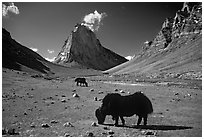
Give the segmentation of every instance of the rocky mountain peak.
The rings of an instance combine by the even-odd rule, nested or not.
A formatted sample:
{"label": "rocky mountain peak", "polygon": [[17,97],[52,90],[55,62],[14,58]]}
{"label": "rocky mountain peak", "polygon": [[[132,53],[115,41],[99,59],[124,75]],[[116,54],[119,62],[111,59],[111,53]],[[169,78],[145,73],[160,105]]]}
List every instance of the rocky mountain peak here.
{"label": "rocky mountain peak", "polygon": [[168,78],[191,79],[202,79],[202,3],[193,3],[184,3],[182,8],[175,13],[175,17],[166,18],[162,25],[160,30],[153,40],[144,42],[141,52],[135,56],[132,60],[123,64],[108,70],[104,73],[125,74],[132,74],[132,76],[139,75],[145,76],[149,78]]}
{"label": "rocky mountain peak", "polygon": [[183,5],[182,9],[177,11],[175,16],[173,19],[172,17],[166,18],[167,19],[163,22],[162,27],[160,31],[153,41],[147,41],[152,43],[151,44],[147,44],[144,46],[143,47],[143,53],[152,52],[150,53],[155,53],[161,51],[161,49],[165,49],[174,39],[179,38],[184,35],[186,35],[194,33],[201,33],[202,31],[202,3],[194,2],[185,2]]}
{"label": "rocky mountain peak", "polygon": [[76,24],[73,30],[68,38],[66,39],[61,51],[59,53],[57,57],[54,62],[57,63],[69,66],[77,66],[91,68],[98,70],[106,70],[122,63],[127,61],[125,58],[113,52],[108,49],[103,47],[100,42],[97,38],[94,32],[89,29],[89,28],[82,24]]}

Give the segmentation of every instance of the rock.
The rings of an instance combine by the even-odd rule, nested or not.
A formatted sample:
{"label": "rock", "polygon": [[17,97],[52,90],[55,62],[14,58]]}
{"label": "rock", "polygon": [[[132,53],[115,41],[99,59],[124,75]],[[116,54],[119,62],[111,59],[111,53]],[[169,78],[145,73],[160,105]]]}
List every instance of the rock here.
{"label": "rock", "polygon": [[61,102],[66,102],[66,100],[64,99],[62,99]]}
{"label": "rock", "polygon": [[75,127],[69,122],[67,122],[62,126],[67,127]]}
{"label": "rock", "polygon": [[50,124],[51,123],[54,124],[59,122],[55,120],[51,120]]}
{"label": "rock", "polygon": [[114,131],[110,130],[108,133],[111,135],[114,134]]}
{"label": "rock", "polygon": [[53,97],[51,96],[46,99],[54,100],[53,99]]}
{"label": "rock", "polygon": [[105,130],[109,130],[109,128],[107,127],[102,128]]}
{"label": "rock", "polygon": [[33,98],[35,96],[31,95],[29,96],[27,97],[29,98]]}
{"label": "rock", "polygon": [[32,108],[28,108],[29,111],[32,111],[34,109]]}
{"label": "rock", "polygon": [[63,97],[67,97],[64,95],[60,96]]}
{"label": "rock", "polygon": [[142,134],[146,134],[144,133],[147,131],[143,130],[141,132]]}
{"label": "rock", "polygon": [[86,133],[88,137],[93,137],[95,135],[93,133],[88,131],[87,133]]}
{"label": "rock", "polygon": [[98,100],[97,97],[94,97],[94,101],[97,101]]}
{"label": "rock", "polygon": [[72,89],[72,92],[76,92],[75,88],[73,91]]}
{"label": "rock", "polygon": [[75,93],[74,92],[73,97],[79,97],[79,95]]}
{"label": "rock", "polygon": [[124,90],[120,90],[120,93],[125,93],[125,91]]}
{"label": "rock", "polygon": [[120,91],[117,89],[113,90],[116,91]]}
{"label": "rock", "polygon": [[113,137],[113,135],[109,135],[106,137]]}
{"label": "rock", "polygon": [[34,123],[31,123],[30,127],[32,128],[36,128],[35,127]]}
{"label": "rock", "polygon": [[107,135],[107,132],[103,132],[100,134],[104,135]]}
{"label": "rock", "polygon": [[103,94],[103,91],[99,91],[99,94]]}
{"label": "rock", "polygon": [[179,93],[175,93],[174,95],[179,95]]}
{"label": "rock", "polygon": [[65,137],[69,137],[71,135],[69,133],[65,133],[64,136]]}
{"label": "rock", "polygon": [[94,91],[94,90],[93,88],[88,91],[92,92]]}
{"label": "rock", "polygon": [[40,126],[44,128],[49,128],[50,126],[48,123],[44,123]]}
{"label": "rock", "polygon": [[90,125],[94,127],[98,125],[94,122]]}

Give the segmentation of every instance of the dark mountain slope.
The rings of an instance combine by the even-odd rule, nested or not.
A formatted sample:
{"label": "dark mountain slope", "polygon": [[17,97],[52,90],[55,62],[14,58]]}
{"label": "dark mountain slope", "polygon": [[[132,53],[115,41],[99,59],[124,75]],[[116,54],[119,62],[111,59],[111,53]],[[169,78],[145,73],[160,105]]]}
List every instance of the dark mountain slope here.
{"label": "dark mountain slope", "polygon": [[21,70],[21,68],[26,67],[40,72],[45,73],[49,72],[50,69],[41,62],[45,62],[46,60],[38,54],[30,49],[20,44],[13,39],[11,38],[10,33],[3,28],[2,31],[2,66],[5,68],[13,69],[17,70]]}
{"label": "dark mountain slope", "polygon": [[127,61],[127,59],[115,53],[108,49],[103,47],[100,42],[96,37],[95,33],[93,32],[85,26],[80,24],[77,24],[71,34],[65,42],[55,61],[55,63],[57,63],[65,65],[71,67],[75,66],[80,67],[85,67],[94,69],[99,70],[106,70],[113,67],[123,63]]}

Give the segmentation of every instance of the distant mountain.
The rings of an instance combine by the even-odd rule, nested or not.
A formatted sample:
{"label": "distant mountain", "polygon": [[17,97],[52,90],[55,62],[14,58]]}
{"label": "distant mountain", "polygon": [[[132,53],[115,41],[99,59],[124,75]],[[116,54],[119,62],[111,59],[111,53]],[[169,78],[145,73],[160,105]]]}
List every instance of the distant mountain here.
{"label": "distant mountain", "polygon": [[61,50],[55,60],[54,63],[56,63],[64,65],[71,67],[81,67],[90,68],[98,70],[106,70],[123,63],[127,61],[128,60],[121,56],[102,46],[100,42],[97,38],[94,32],[93,32],[85,26],[80,24],[77,24],[66,41],[65,42]]}
{"label": "distant mountain", "polygon": [[22,68],[26,69],[40,72],[45,73],[49,72],[50,70],[47,66],[43,64],[43,62],[47,62],[45,59],[35,52],[28,48],[22,45],[13,39],[10,34],[6,29],[2,28],[2,67],[12,69],[18,70],[22,70]]}
{"label": "distant mountain", "polygon": [[79,76],[83,76],[96,75],[103,74],[99,71],[95,71],[97,70],[90,69],[72,68],[67,67],[57,64],[55,64],[46,60],[41,56],[32,50],[22,45],[13,39],[10,34],[6,29],[2,28],[2,67],[5,68],[12,69],[25,72],[29,72],[31,74],[42,74],[47,80],[47,76],[52,77],[62,77],[62,79],[67,77],[68,76],[74,76],[72,77]]}
{"label": "distant mountain", "polygon": [[187,3],[187,2],[183,4],[183,8],[177,12],[174,18],[166,18],[163,24],[161,29],[155,39],[151,41],[147,41],[144,45],[142,51],[131,60],[127,62],[106,71],[104,71],[105,73],[124,74],[130,74],[134,75],[139,74],[144,74],[150,77],[166,77],[177,76],[180,78],[191,78],[202,79],[202,3]]}

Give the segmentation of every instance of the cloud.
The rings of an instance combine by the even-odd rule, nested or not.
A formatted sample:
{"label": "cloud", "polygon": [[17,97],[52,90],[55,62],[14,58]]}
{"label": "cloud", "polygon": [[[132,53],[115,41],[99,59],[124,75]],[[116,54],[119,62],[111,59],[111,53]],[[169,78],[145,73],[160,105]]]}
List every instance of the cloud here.
{"label": "cloud", "polygon": [[52,57],[54,58],[44,58],[48,61],[53,62],[54,61],[56,57]]}
{"label": "cloud", "polygon": [[134,58],[134,56],[126,56],[125,58],[128,60],[130,60]]}
{"label": "cloud", "polygon": [[51,54],[54,53],[54,50],[49,50],[50,49],[46,50],[49,51],[47,52]]}
{"label": "cloud", "polygon": [[150,42],[146,40],[144,43],[144,44],[148,44]]}
{"label": "cloud", "polygon": [[94,31],[98,31],[99,28],[102,23],[101,22],[102,19],[108,15],[104,12],[105,13],[97,13],[99,12],[95,10],[94,13],[91,13],[87,15],[85,15],[81,24],[88,27],[88,28],[94,32]]}
{"label": "cloud", "polygon": [[10,12],[15,14],[19,14],[19,10],[17,6],[15,6],[13,2],[11,2],[7,4],[10,4],[8,5],[2,4],[2,14],[4,17],[8,16],[9,11]]}
{"label": "cloud", "polygon": [[31,48],[33,47],[29,48],[35,52],[39,51],[38,50],[37,48]]}

